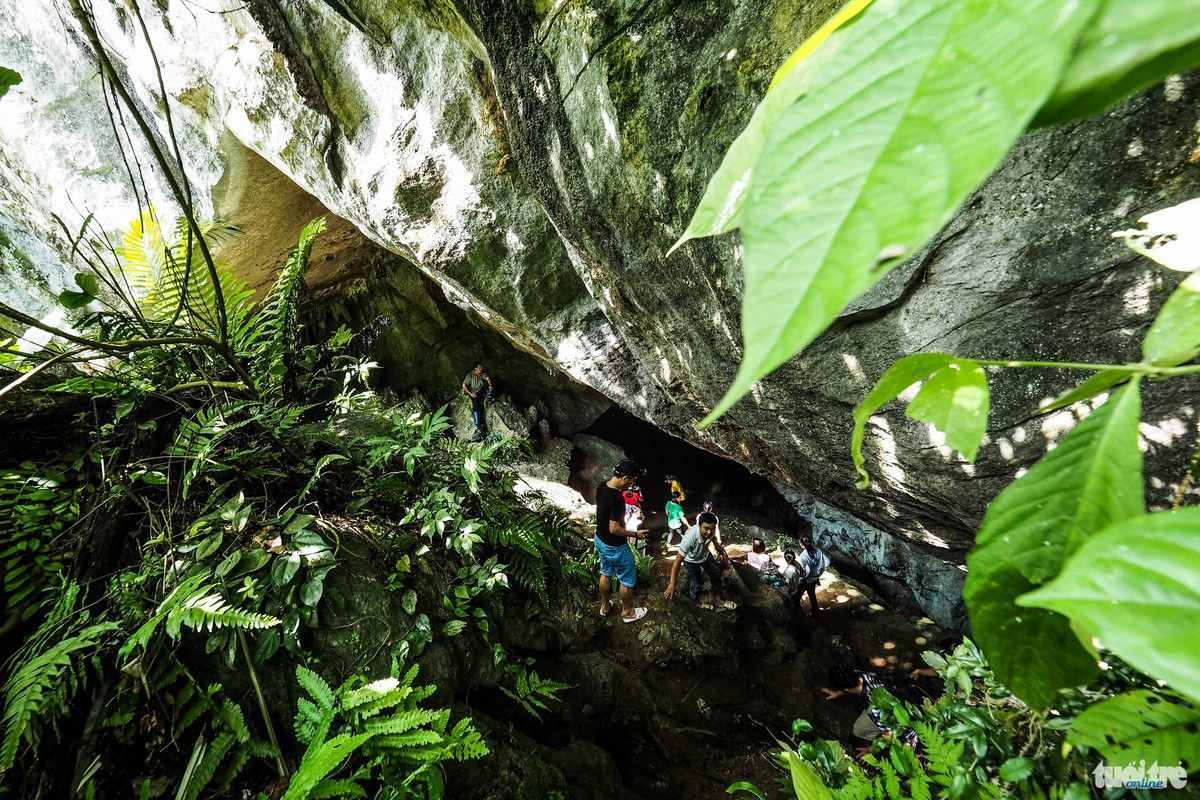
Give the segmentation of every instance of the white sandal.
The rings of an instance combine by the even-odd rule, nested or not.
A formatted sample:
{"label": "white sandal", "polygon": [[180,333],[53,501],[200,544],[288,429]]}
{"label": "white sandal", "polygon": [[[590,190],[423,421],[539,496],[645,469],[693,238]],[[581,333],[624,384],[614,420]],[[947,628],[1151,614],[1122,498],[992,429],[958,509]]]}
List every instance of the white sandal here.
{"label": "white sandal", "polygon": [[634,609],[634,615],[630,617],[621,616],[622,621],[626,623],[636,622],[644,617],[648,613],[648,609],[644,607],[638,607]]}

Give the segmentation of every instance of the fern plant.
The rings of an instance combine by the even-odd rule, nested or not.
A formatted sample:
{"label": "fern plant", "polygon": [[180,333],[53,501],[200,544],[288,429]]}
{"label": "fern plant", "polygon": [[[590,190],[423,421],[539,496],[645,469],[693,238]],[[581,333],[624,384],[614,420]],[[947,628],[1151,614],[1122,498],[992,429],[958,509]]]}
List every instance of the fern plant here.
{"label": "fern plant", "polygon": [[542,711],[550,711],[549,703],[557,700],[558,693],[571,687],[567,684],[542,678],[533,670],[528,667],[533,663],[531,659],[526,659],[524,664],[509,664],[506,668],[507,676],[512,683],[512,689],[502,684],[498,687],[505,694],[517,702],[528,713],[540,720]]}
{"label": "fern plant", "polygon": [[308,696],[300,698],[295,723],[296,738],[308,746],[290,782],[284,800],[367,795],[366,784],[380,783],[389,789],[394,797],[442,797],[444,783],[440,764],[446,761],[462,761],[487,755],[488,749],[468,718],[461,720],[447,731],[450,710],[421,709],[418,705],[435,691],[435,686],[413,687],[418,668],[413,667],[400,677],[395,667],[391,677],[367,683],[360,677],[352,678],[335,691],[316,673],[299,666],[296,679]]}
{"label": "fern plant", "polygon": [[110,633],[118,626],[108,621],[92,622],[89,612],[78,607],[80,590],[77,584],[68,584],[61,598],[40,628],[13,657],[8,678],[4,686],[3,736],[0,740],[0,777],[13,767],[22,739],[35,745],[41,728],[54,725],[57,719],[69,709],[71,699],[84,683],[88,667]]}

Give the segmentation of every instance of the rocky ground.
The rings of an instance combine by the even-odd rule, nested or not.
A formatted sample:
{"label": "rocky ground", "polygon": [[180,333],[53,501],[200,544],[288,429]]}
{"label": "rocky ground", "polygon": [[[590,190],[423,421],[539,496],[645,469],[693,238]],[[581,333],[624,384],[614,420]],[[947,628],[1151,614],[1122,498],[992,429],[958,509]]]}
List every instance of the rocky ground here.
{"label": "rocky ground", "polygon": [[[485,691],[475,713],[506,714],[494,729],[503,729],[511,745],[490,759],[506,762],[472,766],[466,771],[508,775],[510,796],[539,797],[556,786],[557,770],[572,797],[718,797],[735,780],[753,780],[772,796],[781,775],[768,758],[776,739],[786,739],[796,718],[809,719],[820,737],[845,739],[860,709],[850,700],[827,703],[820,691],[833,664],[900,673],[921,665],[920,654],[948,634],[930,621],[885,607],[868,586],[832,571],[820,580],[818,619],[790,616],[780,592],[762,584],[744,560],[749,540],[765,530],[728,513],[723,518],[723,536],[734,561],[726,593],[740,604],[735,611],[719,612],[696,609],[682,595],[670,600],[663,597],[673,555],[655,545],[650,581],[636,591],[636,603],[650,610],[641,622],[628,624],[598,614],[598,603],[586,587],[558,621],[570,633],[558,639],[558,648],[532,649],[538,673],[570,685],[551,715],[536,721]],[[526,753],[524,763],[513,752]]]}

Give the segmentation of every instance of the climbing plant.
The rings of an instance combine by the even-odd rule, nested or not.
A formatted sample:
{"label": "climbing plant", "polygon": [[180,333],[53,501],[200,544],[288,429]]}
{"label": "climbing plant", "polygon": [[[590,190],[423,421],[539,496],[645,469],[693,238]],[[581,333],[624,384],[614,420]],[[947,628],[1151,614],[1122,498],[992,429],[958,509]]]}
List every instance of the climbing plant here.
{"label": "climbing plant", "polygon": [[[1035,0],[1031,3],[971,0],[851,0],[781,67],[745,130],[730,148],[678,244],[739,228],[744,246],[743,362],[728,392],[701,426],[719,418],[757,382],[813,341],[849,303],[926,243],[999,163],[1017,138],[1032,126],[1064,123],[1090,115],[1176,71],[1200,65],[1200,14],[1184,14],[1173,0]],[[1145,229],[1117,232],[1133,249],[1174,270],[1189,273],[1163,306],[1143,340],[1140,361],[1122,364],[1001,360],[919,352],[896,362],[855,409],[851,454],[863,488],[870,484],[862,443],[873,413],[908,391],[907,416],[935,427],[947,445],[972,462],[988,429],[989,373],[1001,369],[1064,369],[1092,373],[1074,389],[1044,405],[1042,412],[1072,406],[1091,413],[989,505],[968,561],[965,597],[974,633],[1002,687],[1036,715],[1062,701],[1063,695],[1101,679],[1106,663],[1119,659],[1154,679],[1127,690],[1089,694],[1066,720],[1065,747],[1095,748],[1120,765],[1143,757],[1195,768],[1195,704],[1200,698],[1200,657],[1178,622],[1200,610],[1200,510],[1181,507],[1198,465],[1195,457],[1171,511],[1147,511],[1138,436],[1143,384],[1200,372],[1193,361],[1200,352],[1200,200],[1144,217]],[[886,780],[907,756],[867,764]],[[1010,776],[1025,775],[1024,762],[1007,767]],[[1136,706],[1142,713],[1113,722]]]}
{"label": "climbing plant", "polygon": [[751,386],[812,342],[846,305],[927,242],[998,165],[1018,137],[1032,125],[1059,123],[1091,114],[1177,70],[1200,64],[1200,14],[1183,13],[1175,0],[852,0],[782,66],[744,131],[730,148],[675,249],[690,239],[740,229],[743,246],[743,360],[730,388],[701,426],[712,423],[750,390]]}

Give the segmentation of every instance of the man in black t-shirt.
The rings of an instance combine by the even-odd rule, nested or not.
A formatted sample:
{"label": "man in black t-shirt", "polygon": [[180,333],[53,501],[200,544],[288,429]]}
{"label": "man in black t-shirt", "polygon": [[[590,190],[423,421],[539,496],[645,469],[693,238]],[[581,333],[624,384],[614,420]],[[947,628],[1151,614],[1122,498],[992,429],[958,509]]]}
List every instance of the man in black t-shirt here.
{"label": "man in black t-shirt", "polygon": [[613,476],[596,490],[596,528],[594,543],[599,555],[601,576],[599,582],[601,616],[608,616],[612,609],[611,594],[613,578],[617,578],[620,584],[619,592],[622,621],[633,622],[645,616],[647,608],[633,606],[632,590],[636,584],[637,571],[635,557],[627,539],[631,538],[644,539],[648,534],[648,529],[627,530],[625,526],[625,503],[622,492],[634,484],[646,471],[635,462],[627,459],[616,465]]}

